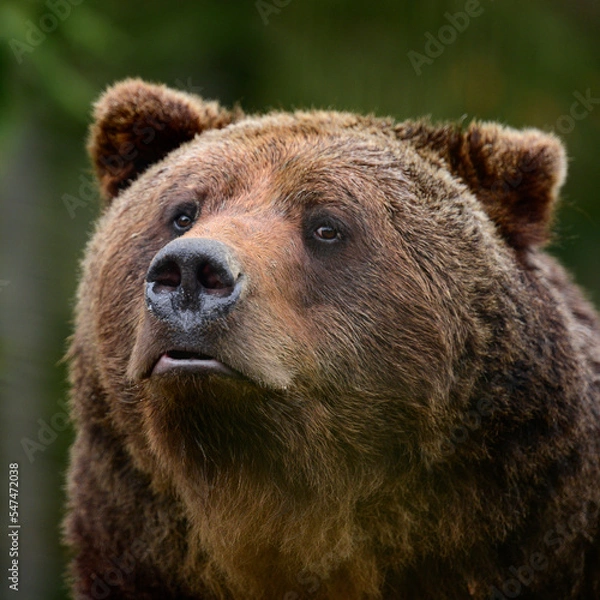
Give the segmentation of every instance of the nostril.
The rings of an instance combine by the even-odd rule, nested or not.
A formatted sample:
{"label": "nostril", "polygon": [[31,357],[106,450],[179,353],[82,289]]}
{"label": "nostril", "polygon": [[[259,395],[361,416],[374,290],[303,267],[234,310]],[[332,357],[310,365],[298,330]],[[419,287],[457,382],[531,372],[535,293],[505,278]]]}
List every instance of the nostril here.
{"label": "nostril", "polygon": [[233,281],[231,281],[231,275],[223,270],[215,267],[211,262],[207,262],[200,267],[197,277],[201,285],[207,293],[212,294],[226,295],[232,292],[233,286]]}
{"label": "nostril", "polygon": [[181,284],[181,270],[177,263],[173,261],[166,261],[151,273],[148,279],[149,281],[154,283],[154,291],[158,293],[165,291],[172,291],[178,288]]}

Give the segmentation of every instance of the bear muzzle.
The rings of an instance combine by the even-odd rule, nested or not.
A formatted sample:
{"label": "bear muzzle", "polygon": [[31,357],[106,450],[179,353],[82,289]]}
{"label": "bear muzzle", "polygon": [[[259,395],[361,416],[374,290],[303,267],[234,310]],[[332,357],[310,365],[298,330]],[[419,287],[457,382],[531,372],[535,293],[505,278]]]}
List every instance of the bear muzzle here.
{"label": "bear muzzle", "polygon": [[187,238],[183,237],[172,241],[162,248],[153,259],[146,275],[145,294],[146,307],[151,319],[155,319],[168,339],[177,341],[174,346],[165,352],[154,366],[153,374],[161,374],[172,370],[235,375],[234,371],[213,357],[203,352],[203,340],[208,330],[213,329],[234,309],[245,288],[246,280],[234,250],[222,242],[206,238]]}

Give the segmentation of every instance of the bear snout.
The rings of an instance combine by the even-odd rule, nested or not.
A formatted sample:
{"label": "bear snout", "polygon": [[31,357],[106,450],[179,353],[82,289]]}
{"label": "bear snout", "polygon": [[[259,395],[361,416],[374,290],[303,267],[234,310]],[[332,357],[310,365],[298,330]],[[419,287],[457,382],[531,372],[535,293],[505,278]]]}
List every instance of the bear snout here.
{"label": "bear snout", "polygon": [[147,308],[152,315],[171,329],[186,331],[200,329],[217,319],[225,316],[234,308],[244,289],[246,280],[235,252],[231,247],[219,241],[206,238],[179,238],[170,242],[157,253],[151,263],[146,276],[145,297]]}

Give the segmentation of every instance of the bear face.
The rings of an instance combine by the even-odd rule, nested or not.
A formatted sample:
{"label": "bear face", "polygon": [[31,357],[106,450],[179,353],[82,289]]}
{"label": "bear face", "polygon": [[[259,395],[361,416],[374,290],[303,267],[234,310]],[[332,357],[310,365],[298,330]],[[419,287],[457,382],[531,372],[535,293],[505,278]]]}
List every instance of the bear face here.
{"label": "bear face", "polygon": [[[90,145],[106,207],[85,255],[71,355],[74,408],[79,433],[73,456],[67,538],[82,550],[74,568],[83,594],[98,577],[108,548],[126,548],[133,535],[120,533],[118,523],[134,518],[142,494],[144,519],[161,523],[142,537],[153,546],[118,593],[142,594],[139,573],[157,569],[148,597],[211,597],[278,598],[291,593],[327,598],[485,597],[519,553],[542,542],[549,520],[582,514],[590,538],[596,498],[583,475],[598,477],[593,406],[599,391],[589,385],[600,338],[594,314],[556,264],[541,252],[565,168],[563,147],[551,135],[475,123],[466,129],[321,112],[248,116],[157,86],[129,80],[110,89],[98,103]],[[112,525],[83,522],[93,495],[102,497]],[[557,553],[555,565],[581,563],[583,541],[576,536],[573,554]],[[183,539],[162,572],[159,542]],[[478,420],[461,443],[453,433],[473,413]],[[523,539],[517,537],[542,503],[546,510]],[[537,579],[539,589],[560,585],[558,578]],[[432,567],[440,573],[439,581],[429,581]]]}

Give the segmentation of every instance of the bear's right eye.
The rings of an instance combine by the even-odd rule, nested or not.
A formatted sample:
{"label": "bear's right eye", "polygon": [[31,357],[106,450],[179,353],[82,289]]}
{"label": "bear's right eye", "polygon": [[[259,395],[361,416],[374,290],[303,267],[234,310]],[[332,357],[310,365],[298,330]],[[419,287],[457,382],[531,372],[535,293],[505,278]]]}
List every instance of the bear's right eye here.
{"label": "bear's right eye", "polygon": [[188,215],[186,214],[181,214],[174,218],[174,225],[176,229],[183,231],[188,230],[194,220]]}
{"label": "bear's right eye", "polygon": [[198,211],[198,206],[185,204],[177,206],[172,214],[171,222],[174,232],[179,235],[184,233],[192,227],[197,217]]}

